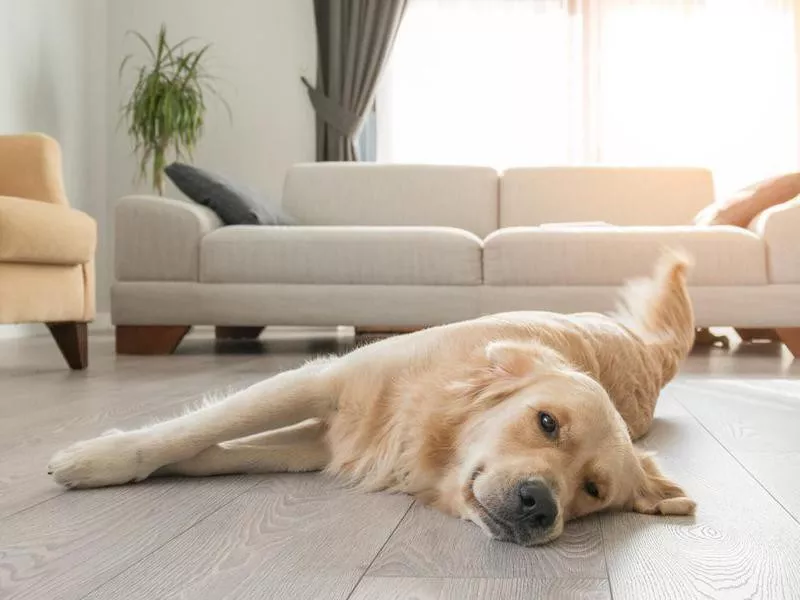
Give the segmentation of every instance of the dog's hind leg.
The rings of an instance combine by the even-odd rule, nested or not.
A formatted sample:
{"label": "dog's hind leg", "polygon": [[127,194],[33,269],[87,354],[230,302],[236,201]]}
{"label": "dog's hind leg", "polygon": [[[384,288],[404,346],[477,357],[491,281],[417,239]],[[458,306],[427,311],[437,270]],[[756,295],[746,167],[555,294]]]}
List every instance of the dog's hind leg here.
{"label": "dog's hind leg", "polygon": [[310,420],[275,431],[271,431],[211,446],[191,458],[159,468],[152,476],[174,475],[201,476],[246,473],[299,472],[322,470],[330,459],[330,452],[325,438],[326,424],[318,420]]}
{"label": "dog's hind leg", "polygon": [[313,418],[282,428],[268,431],[229,441],[228,445],[267,446],[293,444],[304,442],[321,441],[328,429],[327,423],[319,419]]}
{"label": "dog's hind leg", "polygon": [[121,484],[144,479],[160,467],[190,459],[206,449],[220,443],[295,424],[312,418],[325,419],[335,411],[338,397],[335,362],[318,361],[275,376],[192,413],[139,430],[115,433],[75,444],[58,453],[52,458],[49,469],[56,481],[67,487],[94,487]]}
{"label": "dog's hind leg", "polygon": [[215,475],[318,471],[324,469],[330,459],[330,453],[326,444],[321,441],[271,446],[253,446],[220,444],[208,448],[192,458],[162,467],[155,471],[152,476],[182,475],[187,476],[210,476]]}

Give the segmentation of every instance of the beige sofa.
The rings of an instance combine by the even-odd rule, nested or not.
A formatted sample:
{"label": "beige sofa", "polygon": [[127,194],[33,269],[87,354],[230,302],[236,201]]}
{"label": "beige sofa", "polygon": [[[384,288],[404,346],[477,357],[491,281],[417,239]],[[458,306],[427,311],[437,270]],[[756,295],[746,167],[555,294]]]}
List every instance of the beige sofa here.
{"label": "beige sofa", "polygon": [[708,170],[684,168],[514,168],[500,174],[491,168],[469,167],[321,163],[294,166],[286,176],[283,205],[303,225],[283,227],[223,226],[211,211],[186,201],[140,196],[121,198],[116,207],[116,280],[112,292],[112,318],[117,327],[119,352],[171,352],[192,324],[216,325],[221,336],[253,336],[265,325],[346,325],[398,329],[428,326],[510,310],[605,311],[614,308],[618,286],[626,280],[649,273],[663,246],[685,248],[697,262],[690,279],[698,326],[731,325],[756,328],[778,328],[796,352],[800,347],[792,329],[800,325],[800,205],[797,201],[766,211],[749,228],[690,226],[693,216],[713,200],[713,181]]}

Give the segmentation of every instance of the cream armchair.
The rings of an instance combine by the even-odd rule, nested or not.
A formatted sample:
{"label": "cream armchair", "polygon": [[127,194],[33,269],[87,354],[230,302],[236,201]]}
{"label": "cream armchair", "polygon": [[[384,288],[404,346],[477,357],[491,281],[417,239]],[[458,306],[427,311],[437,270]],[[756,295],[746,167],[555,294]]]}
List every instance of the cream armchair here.
{"label": "cream armchair", "polygon": [[88,361],[87,323],[95,316],[94,262],[97,234],[95,221],[83,212],[70,208],[63,187],[60,150],[56,141],[41,134],[0,136],[0,324],[45,323],[71,369],[85,369]]}

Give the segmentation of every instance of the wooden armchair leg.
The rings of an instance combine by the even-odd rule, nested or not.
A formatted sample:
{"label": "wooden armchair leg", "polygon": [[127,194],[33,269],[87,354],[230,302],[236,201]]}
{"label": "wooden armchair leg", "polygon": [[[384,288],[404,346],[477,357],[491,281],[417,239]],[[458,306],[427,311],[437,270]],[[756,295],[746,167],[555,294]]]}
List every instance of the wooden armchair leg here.
{"label": "wooden armchair leg", "polygon": [[61,322],[59,323],[48,323],[46,324],[60,351],[71,369],[76,370],[85,370],[88,366],[88,330],[87,323],[83,322]]}
{"label": "wooden armchair leg", "polygon": [[181,341],[192,327],[187,325],[164,326],[117,325],[116,330],[116,350],[117,354],[141,355],[167,355],[173,353]]}

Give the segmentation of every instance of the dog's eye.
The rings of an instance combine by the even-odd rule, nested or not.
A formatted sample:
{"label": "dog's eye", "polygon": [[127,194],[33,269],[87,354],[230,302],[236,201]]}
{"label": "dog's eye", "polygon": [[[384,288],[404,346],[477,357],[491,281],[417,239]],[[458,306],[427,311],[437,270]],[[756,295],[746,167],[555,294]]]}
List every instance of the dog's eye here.
{"label": "dog's eye", "polygon": [[558,424],[555,418],[550,414],[543,411],[539,413],[539,421],[541,429],[547,434],[552,436],[557,430]]}
{"label": "dog's eye", "polygon": [[599,491],[596,484],[592,481],[586,481],[584,484],[584,491],[589,495],[595,498],[599,498]]}

